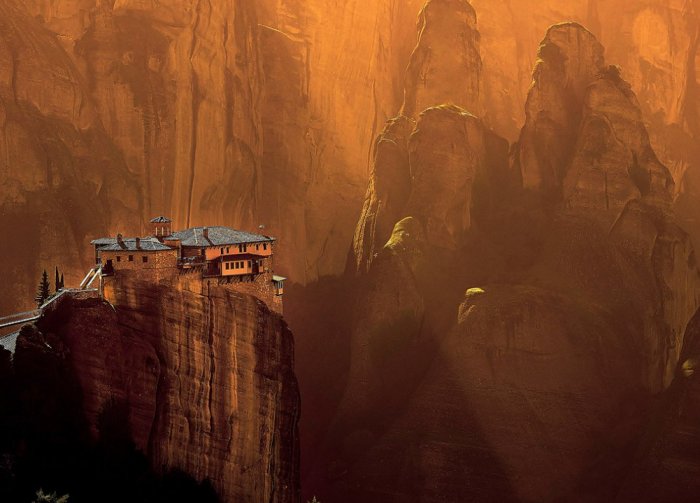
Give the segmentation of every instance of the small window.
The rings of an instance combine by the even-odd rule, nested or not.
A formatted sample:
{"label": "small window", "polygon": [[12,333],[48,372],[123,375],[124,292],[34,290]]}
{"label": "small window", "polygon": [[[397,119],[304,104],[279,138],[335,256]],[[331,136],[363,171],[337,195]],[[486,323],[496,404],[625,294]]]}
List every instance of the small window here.
{"label": "small window", "polygon": [[116,258],[117,262],[121,262],[121,256],[116,256]]}
{"label": "small window", "polygon": [[244,252],[243,251],[243,247],[242,245],[238,245],[239,254],[240,253]]}
{"label": "small window", "polygon": [[267,243],[264,243],[263,245],[263,249],[266,250],[267,250]]}
{"label": "small window", "polygon": [[224,253],[224,249],[222,246],[221,251],[222,256]]}
{"label": "small window", "polygon": [[252,261],[248,261],[248,268],[252,268]]}
{"label": "small window", "polygon": [[145,254],[142,258],[143,263],[148,263],[148,256],[145,256]]}
{"label": "small window", "polygon": [[256,250],[259,250],[259,244],[256,244]]}
{"label": "small window", "polygon": [[247,244],[244,244],[243,247],[243,251],[246,252],[247,252]]}
{"label": "small window", "polygon": [[230,252],[230,247],[226,247],[226,253],[229,254]]}
{"label": "small window", "polygon": [[128,261],[131,262],[135,261],[134,260],[134,256],[133,255],[129,255],[128,257]]}

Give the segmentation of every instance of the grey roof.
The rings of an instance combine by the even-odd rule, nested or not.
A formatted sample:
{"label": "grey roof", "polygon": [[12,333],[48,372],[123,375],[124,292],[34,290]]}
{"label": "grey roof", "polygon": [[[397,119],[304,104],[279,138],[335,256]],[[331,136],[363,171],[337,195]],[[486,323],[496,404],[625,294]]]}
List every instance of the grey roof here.
{"label": "grey roof", "polygon": [[114,238],[99,238],[92,241],[91,240],[91,244],[101,247],[106,245],[110,245],[116,243],[118,239]]}
{"label": "grey roof", "polygon": [[150,223],[171,223],[171,220],[166,217],[162,216],[158,216],[150,221]]}
{"label": "grey roof", "polygon": [[273,281],[278,282],[283,282],[287,280],[288,278],[276,275],[273,275]]}
{"label": "grey roof", "polygon": [[137,248],[136,238],[125,238],[120,244],[115,238],[113,243],[99,248],[103,251],[163,251],[172,250],[174,249],[161,243],[155,238],[142,238]]}
{"label": "grey roof", "polygon": [[173,234],[165,239],[179,239],[183,247],[203,247],[229,245],[256,243],[275,242],[274,238],[262,235],[254,234],[225,227],[207,227],[208,231],[208,237],[206,240],[203,234],[205,227],[198,227],[172,233]]}

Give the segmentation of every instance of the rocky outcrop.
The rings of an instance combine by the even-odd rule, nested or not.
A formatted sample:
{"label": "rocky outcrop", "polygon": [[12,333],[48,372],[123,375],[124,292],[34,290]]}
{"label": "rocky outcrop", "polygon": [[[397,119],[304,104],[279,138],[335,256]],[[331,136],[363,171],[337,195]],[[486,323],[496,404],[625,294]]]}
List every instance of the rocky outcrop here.
{"label": "rocky outcrop", "polygon": [[82,244],[91,236],[109,229],[118,222],[128,225],[135,224],[142,200],[141,188],[128,170],[119,151],[101,126],[91,99],[85,90],[80,72],[53,37],[9,1],[0,5],[0,183],[0,228],[6,237],[6,245],[1,254],[0,271],[8,280],[8,288],[0,296],[0,311],[22,310],[31,301],[41,265],[48,270],[60,263],[66,271],[68,283],[78,281],[78,273],[89,256]]}
{"label": "rocky outcrop", "polygon": [[526,109],[527,118],[518,145],[518,159],[524,188],[535,189],[548,193],[560,191],[562,182],[575,145],[582,114],[582,105],[589,85],[603,69],[603,48],[591,33],[577,25],[565,24],[550,28],[538,51],[538,60],[533,73],[533,83],[527,98]]}
{"label": "rocky outcrop", "polygon": [[[354,235],[351,267],[360,272],[366,271],[381,248],[389,238],[394,224],[405,217],[417,218],[428,231],[427,239],[436,246],[455,249],[464,232],[471,227],[472,191],[474,183],[504,172],[497,159],[508,147],[473,114],[479,112],[481,59],[479,53],[479,37],[474,10],[467,1],[433,0],[427,3],[421,13],[419,39],[406,72],[405,100],[401,116],[389,121],[374,145],[374,163],[362,213]],[[487,161],[494,161],[493,166],[485,168]]]}
{"label": "rocky outcrop", "polygon": [[661,163],[669,169],[675,181],[675,205],[687,231],[698,239],[696,222],[700,211],[695,202],[698,194],[697,139],[698,80],[696,58],[699,34],[698,21],[699,4],[695,1],[608,2],[594,1],[573,1],[563,4],[549,1],[523,1],[515,8],[505,1],[473,0],[478,16],[478,28],[482,35],[481,50],[483,62],[484,101],[489,122],[498,133],[511,140],[516,139],[525,120],[521,106],[527,96],[532,82],[531,69],[535,62],[533,55],[543,32],[552,25],[567,20],[582,23],[605,45],[608,64],[619,65],[623,79],[630,83],[638,99],[644,123],[649,133],[651,144]]}
{"label": "rocky outcrop", "polygon": [[[279,265],[301,283],[342,270],[366,179],[369,139],[403,99],[400,77],[416,40],[410,27],[423,2],[412,0],[399,6],[393,2],[345,2],[341,12],[327,15],[339,6],[332,2],[219,2],[215,3],[118,1],[112,3],[32,0],[17,3],[18,12],[54,41],[76,68],[76,75],[68,80],[92,102],[94,115],[139,183],[140,205],[133,221],[114,220],[123,229],[161,213],[170,215],[180,227],[220,223],[253,229],[263,224],[287,251]],[[394,25],[398,27],[387,34],[377,27]],[[33,275],[40,267],[33,256]],[[107,226],[96,235],[117,229]],[[45,81],[40,74],[33,81]]]}
{"label": "rocky outcrop", "polygon": [[297,428],[299,413],[299,397],[293,369],[293,339],[285,323],[254,298],[217,287],[202,295],[168,285],[141,283],[135,278],[121,278],[115,289],[117,309],[97,301],[68,301],[52,314],[39,321],[37,333],[23,333],[18,342],[17,359],[32,344],[48,343],[54,356],[67,363],[80,391],[81,409],[95,439],[101,434],[101,417],[114,403],[123,407],[124,425],[137,449],[145,454],[156,471],[179,470],[196,480],[210,482],[223,501],[261,501],[294,502],[299,500],[299,460]]}
{"label": "rocky outcrop", "polygon": [[353,244],[353,252],[356,262],[355,266],[360,270],[367,270],[375,256],[385,244],[384,237],[390,236],[394,225],[403,217],[403,211],[411,192],[411,179],[408,146],[409,137],[414,130],[414,121],[403,116],[388,122],[385,129],[375,142],[373,172],[371,176],[363,209],[355,233]]}
{"label": "rocky outcrop", "polygon": [[[414,114],[449,101],[482,118],[496,133],[514,141],[524,121],[522,105],[528,92],[536,47],[548,26],[569,19],[585,24],[608,47],[610,63],[622,65],[623,75],[637,93],[655,152],[675,176],[678,207],[689,223],[697,219],[695,151],[697,96],[694,53],[697,47],[697,2],[573,2],[523,1],[515,9],[506,0],[488,1],[433,1],[422,10],[421,43],[417,44],[413,22],[424,4],[423,0],[336,3],[325,0],[203,3],[134,1],[11,0],[5,3],[4,18],[37,37],[14,39],[22,46],[56,52],[50,65],[33,65],[33,78],[21,80],[20,99],[46,104],[38,110],[42,118],[55,105],[71,109],[80,102],[79,124],[101,124],[107,145],[89,144],[82,152],[108,152],[90,159],[89,166],[104,166],[107,156],[115,179],[99,187],[115,187],[127,172],[138,183],[114,188],[115,197],[126,205],[89,224],[91,235],[117,232],[163,212],[175,217],[179,225],[217,223],[254,228],[264,223],[286,249],[284,269],[302,283],[342,270],[372,159],[371,142],[387,119],[394,116],[404,100]],[[33,284],[42,267],[61,261],[75,278],[88,263],[75,255],[70,261],[35,255],[27,258],[21,283]],[[65,154],[81,157],[72,141],[60,140],[62,152],[38,151],[56,166],[65,166]],[[10,143],[21,143],[23,137],[42,139],[41,126],[33,124],[7,132]],[[55,88],[49,70],[60,62],[70,62],[73,69],[59,72],[63,83]],[[65,228],[65,223],[52,223],[45,214],[34,216],[48,228]],[[11,178],[23,179],[18,162],[9,162]],[[48,211],[53,214],[70,212],[59,202]],[[405,69],[415,48],[408,78]],[[63,92],[73,87],[76,100]],[[406,88],[405,80],[421,84]],[[13,297],[29,297],[18,290]],[[214,126],[223,134],[210,134]]]}
{"label": "rocky outcrop", "polygon": [[[475,209],[490,205],[497,186],[508,191],[507,144],[502,139],[486,128],[481,120],[456,106],[440,106],[427,109],[420,115],[415,123],[404,117],[391,121],[377,143],[374,169],[366,197],[365,205],[356,230],[353,252],[357,271],[366,271],[383,245],[389,239],[392,226],[400,219],[411,216],[421,222],[427,233],[426,238],[433,247],[456,250],[472,225],[472,214]],[[472,194],[475,186],[481,188],[478,195]]]}
{"label": "rocky outcrop", "polygon": [[[527,106],[528,116],[512,166],[524,187],[513,187],[505,162],[505,143],[483,126],[483,121],[454,106],[431,107],[418,116],[411,135],[399,134],[412,125],[407,117],[390,123],[378,143],[375,170],[357,239],[379,239],[376,229],[386,232],[389,214],[404,216],[383,248],[354,243],[362,255],[355,323],[350,329],[351,359],[345,395],[310,477],[323,488],[322,496],[340,494],[343,502],[389,495],[398,501],[507,501],[612,500],[643,437],[647,414],[655,395],[669,388],[677,365],[687,324],[700,303],[700,280],[692,244],[670,210],[674,180],[653,152],[636,98],[617,70],[605,65],[602,45],[582,26],[571,23],[551,27],[542,45]],[[397,183],[389,183],[375,174],[389,172]],[[389,208],[388,201],[404,203],[401,212]]]}
{"label": "rocky outcrop", "polygon": [[515,169],[519,171],[525,189],[538,193],[546,200],[554,201],[563,200],[567,208],[599,216],[608,226],[612,224],[630,201],[640,200],[659,208],[670,209],[674,188],[673,178],[667,168],[659,162],[651,146],[638,103],[629,85],[620,76],[617,67],[605,67],[602,47],[591,33],[580,25],[570,23],[551,27],[539,49],[539,59],[533,74],[533,84],[527,102],[527,119],[516,148]]}
{"label": "rocky outcrop", "polygon": [[696,473],[700,467],[700,459],[698,455],[698,421],[700,417],[700,389],[698,389],[698,365],[700,354],[700,315],[696,314],[689,324],[686,332],[681,362],[677,368],[673,385],[662,395],[647,427],[644,445],[637,454],[633,467],[625,481],[615,501],[655,501],[672,499],[681,500],[690,498],[700,489]]}
{"label": "rocky outcrop", "polygon": [[444,104],[454,104],[476,115],[481,115],[481,61],[476,13],[468,0],[429,0],[421,12],[419,18],[419,36],[418,43],[411,57],[406,74],[405,96],[402,115],[412,117],[433,106]]}

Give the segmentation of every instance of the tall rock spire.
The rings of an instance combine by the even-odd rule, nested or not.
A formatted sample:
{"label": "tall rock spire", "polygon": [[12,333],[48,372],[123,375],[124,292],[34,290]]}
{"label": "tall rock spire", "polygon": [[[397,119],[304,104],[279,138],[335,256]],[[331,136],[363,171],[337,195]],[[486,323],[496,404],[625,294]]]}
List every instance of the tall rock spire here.
{"label": "tall rock spire", "polygon": [[420,29],[418,42],[409,62],[405,82],[405,97],[402,114],[411,117],[432,106],[447,104],[457,105],[476,115],[480,115],[481,110],[480,101],[481,72],[480,37],[477,27],[477,14],[467,0],[429,0],[420,13],[419,22]]}
{"label": "tall rock spire", "polygon": [[515,167],[520,171],[524,188],[534,191],[553,201],[563,201],[567,207],[595,213],[611,224],[630,201],[640,200],[657,207],[667,207],[672,200],[673,180],[667,168],[659,162],[652,148],[637,100],[629,84],[622,79],[618,69],[605,64],[603,47],[589,31],[574,22],[552,26],[541,44],[526,107],[527,119],[517,146]]}

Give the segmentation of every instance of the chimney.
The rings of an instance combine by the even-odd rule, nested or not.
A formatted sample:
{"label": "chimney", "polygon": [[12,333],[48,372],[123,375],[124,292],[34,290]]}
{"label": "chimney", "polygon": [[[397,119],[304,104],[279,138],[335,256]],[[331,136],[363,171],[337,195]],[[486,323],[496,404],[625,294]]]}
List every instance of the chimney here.
{"label": "chimney", "polygon": [[141,239],[140,237],[136,237],[135,240],[136,249],[138,250],[141,249]]}
{"label": "chimney", "polygon": [[209,238],[209,231],[208,227],[204,227],[202,231],[203,238],[206,240],[210,239]]}
{"label": "chimney", "polygon": [[121,233],[117,234],[117,242],[119,245],[123,247],[124,245],[123,237]]}

